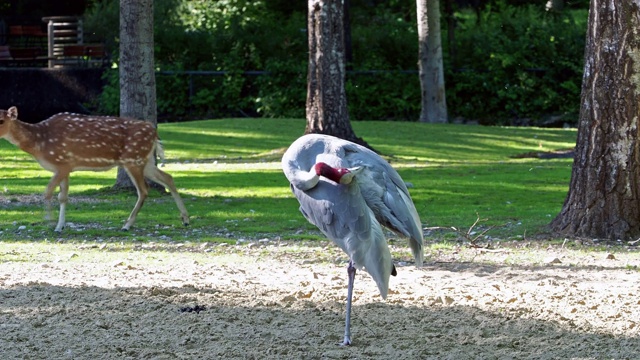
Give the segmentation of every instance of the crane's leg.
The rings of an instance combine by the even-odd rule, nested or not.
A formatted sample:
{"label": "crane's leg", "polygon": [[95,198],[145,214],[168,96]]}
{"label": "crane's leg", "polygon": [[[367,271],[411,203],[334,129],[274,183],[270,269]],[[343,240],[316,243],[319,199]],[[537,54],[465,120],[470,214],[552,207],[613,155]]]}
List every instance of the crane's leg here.
{"label": "crane's leg", "polygon": [[350,259],[347,270],[348,276],[348,290],[347,299],[346,316],[345,327],[344,340],[341,346],[346,346],[351,345],[351,334],[350,330],[351,316],[352,298],[356,269],[353,265],[353,263]]}

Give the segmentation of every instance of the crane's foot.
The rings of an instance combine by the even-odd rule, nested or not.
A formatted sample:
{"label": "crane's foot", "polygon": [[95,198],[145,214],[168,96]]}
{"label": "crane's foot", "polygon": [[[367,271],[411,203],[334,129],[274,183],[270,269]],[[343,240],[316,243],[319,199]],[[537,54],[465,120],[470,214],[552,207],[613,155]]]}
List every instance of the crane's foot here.
{"label": "crane's foot", "polygon": [[350,336],[345,336],[343,342],[338,345],[341,346],[350,346],[351,344],[351,340]]}

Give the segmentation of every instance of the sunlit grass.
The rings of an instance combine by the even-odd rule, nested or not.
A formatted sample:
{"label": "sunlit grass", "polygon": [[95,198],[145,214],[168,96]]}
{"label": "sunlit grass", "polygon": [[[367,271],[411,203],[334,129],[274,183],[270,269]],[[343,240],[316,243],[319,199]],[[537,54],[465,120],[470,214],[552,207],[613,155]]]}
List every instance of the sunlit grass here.
{"label": "sunlit grass", "polygon": [[[173,176],[192,218],[189,229],[181,226],[177,209],[171,197],[152,191],[131,232],[123,233],[119,229],[135,204],[135,193],[116,193],[110,190],[115,178],[115,170],[103,172],[79,172],[71,174],[70,201],[66,219],[77,226],[58,234],[53,233],[54,221],[45,221],[42,194],[52,174],[40,168],[32,158],[5,141],[0,141],[0,204],[2,211],[0,240],[71,239],[96,239],[151,240],[159,238],[180,241],[227,241],[231,238],[255,238],[268,237],[317,239],[319,232],[303,218],[280,167],[281,152],[304,131],[304,119],[226,119],[158,125],[165,150],[167,164],[162,168]],[[535,158],[513,158],[523,153],[552,151],[571,148],[575,142],[576,130],[529,128],[491,127],[395,122],[353,122],[355,131],[395,166],[405,181],[412,184],[410,191],[425,227],[467,228],[480,216],[480,226],[496,226],[492,236],[517,239],[540,233],[560,209],[567,192],[572,159],[543,160]],[[57,202],[53,201],[53,217],[57,218]]]}

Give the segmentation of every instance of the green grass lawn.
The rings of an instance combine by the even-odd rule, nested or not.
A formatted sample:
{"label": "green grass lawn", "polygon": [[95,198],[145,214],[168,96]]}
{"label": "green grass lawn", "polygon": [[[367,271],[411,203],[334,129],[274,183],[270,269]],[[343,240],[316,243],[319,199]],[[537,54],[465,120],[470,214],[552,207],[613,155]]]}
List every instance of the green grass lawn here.
{"label": "green grass lawn", "polygon": [[[192,225],[187,228],[181,226],[177,209],[170,196],[152,192],[131,231],[123,232],[119,230],[135,203],[135,194],[114,193],[110,188],[115,178],[115,170],[104,172],[78,172],[72,174],[67,219],[72,224],[61,235],[53,232],[55,221],[45,221],[42,194],[51,174],[41,169],[35,161],[5,141],[0,141],[0,204],[3,212],[0,221],[0,239],[4,240],[193,241],[234,241],[244,238],[316,239],[321,237],[320,233],[302,217],[280,169],[280,157],[287,146],[303,133],[305,122],[299,119],[226,119],[158,125],[167,157],[164,169],[172,175],[190,213]],[[480,216],[479,229],[495,226],[487,235],[502,239],[528,238],[544,233],[545,227],[560,209],[567,192],[572,163],[572,159],[515,158],[519,154],[572,148],[575,143],[576,130],[491,127],[393,122],[353,122],[356,133],[387,158],[405,180],[412,184],[410,191],[425,227],[457,228],[467,230]],[[453,231],[429,232],[431,241],[457,236]],[[57,218],[57,204],[54,200],[52,217]]]}

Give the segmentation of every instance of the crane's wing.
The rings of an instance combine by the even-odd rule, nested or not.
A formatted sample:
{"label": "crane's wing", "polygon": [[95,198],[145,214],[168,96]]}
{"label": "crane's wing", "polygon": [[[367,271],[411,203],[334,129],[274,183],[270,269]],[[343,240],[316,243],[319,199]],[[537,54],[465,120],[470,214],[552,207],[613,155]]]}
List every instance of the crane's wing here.
{"label": "crane's wing", "polygon": [[300,210],[307,220],[319,228],[326,236],[340,247],[350,258],[358,269],[363,268],[371,275],[378,287],[382,297],[386,298],[388,290],[389,276],[395,271],[389,250],[380,225],[376,220],[372,212],[366,205],[357,184],[345,185],[340,185],[322,178],[313,189],[302,191],[291,185],[291,187],[300,204]]}
{"label": "crane's wing", "polygon": [[371,150],[350,142],[344,142],[341,148],[350,167],[360,166],[364,168],[360,174],[355,177],[363,197],[375,215],[376,219],[384,226],[397,233],[408,238],[417,266],[421,266],[423,262],[423,234],[421,222],[417,211],[404,182],[395,169],[387,162]]}
{"label": "crane's wing", "polygon": [[[363,199],[367,206],[380,224],[403,236],[408,237],[417,266],[421,266],[423,261],[423,234],[420,219],[404,182],[396,171],[387,162],[374,152],[364,147],[348,141],[331,136],[319,134],[309,134],[301,137],[294,142],[285,153],[282,160],[283,170],[290,183],[300,190],[306,190],[316,185],[307,183],[305,176],[314,175],[309,173],[309,169],[320,160],[334,167],[363,168],[355,177],[358,187],[349,186],[350,192],[359,189],[361,196],[357,199]],[[322,229],[321,222],[310,221]],[[342,199],[334,199],[339,203]],[[329,220],[319,218],[315,220]],[[327,234],[331,239],[335,238]],[[300,209],[305,210],[303,205]],[[306,214],[310,215],[311,210]]]}

